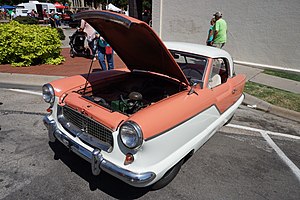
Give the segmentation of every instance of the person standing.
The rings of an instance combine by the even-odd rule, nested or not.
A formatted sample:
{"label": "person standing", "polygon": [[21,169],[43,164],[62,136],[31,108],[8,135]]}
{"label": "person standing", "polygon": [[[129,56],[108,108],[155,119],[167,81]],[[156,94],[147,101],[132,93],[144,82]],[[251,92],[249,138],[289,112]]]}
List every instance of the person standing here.
{"label": "person standing", "polygon": [[8,12],[10,20],[11,20],[16,17],[15,16],[14,10],[10,9],[12,10],[8,10]]}
{"label": "person standing", "polygon": [[94,41],[95,35],[96,32],[94,28],[84,20],[82,18],[80,28],[82,28],[87,34],[87,42],[89,47],[92,52],[93,58],[96,59],[96,49],[94,45]]}
{"label": "person standing", "polygon": [[213,36],[214,38],[214,33],[213,29],[214,29],[215,20],[213,17],[210,21],[210,28],[208,32],[207,42],[206,40],[207,47],[208,46],[212,46]]}
{"label": "person standing", "polygon": [[49,16],[50,18],[49,14],[48,14],[46,9],[44,9],[42,13],[43,17],[43,19],[45,23],[49,21]]}
{"label": "person standing", "polygon": [[106,66],[105,57],[108,65],[108,70],[114,69],[113,55],[114,53],[113,49],[110,46],[104,39],[105,38],[100,37],[99,39],[98,48],[98,56],[100,67],[101,65],[102,70],[107,70]]}
{"label": "person standing", "polygon": [[59,17],[58,13],[55,13],[54,16],[54,18],[56,26],[57,27],[61,26],[60,15]]}
{"label": "person standing", "polygon": [[227,40],[227,24],[225,20],[223,19],[222,18],[222,13],[220,12],[216,12],[214,15],[215,19],[215,23],[213,31],[214,31],[214,36],[212,42],[212,46],[219,48],[223,48]]}
{"label": "person standing", "polygon": [[8,10],[4,9],[3,14],[4,20],[8,19],[7,18],[7,11]]}
{"label": "person standing", "polygon": [[53,14],[50,14],[49,17],[49,21],[52,28],[56,28],[56,22],[54,17]]}

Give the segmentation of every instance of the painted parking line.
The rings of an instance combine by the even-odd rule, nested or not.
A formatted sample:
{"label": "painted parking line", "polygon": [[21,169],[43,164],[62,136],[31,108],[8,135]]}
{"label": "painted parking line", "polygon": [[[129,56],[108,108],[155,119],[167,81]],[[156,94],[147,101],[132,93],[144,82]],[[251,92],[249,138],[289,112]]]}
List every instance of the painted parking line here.
{"label": "painted parking line", "polygon": [[230,124],[226,125],[229,127],[246,130],[252,131],[259,132],[262,136],[267,142],[274,150],[277,154],[283,161],[291,170],[297,178],[300,183],[300,170],[284,153],[276,144],[271,138],[269,135],[274,135],[291,138],[293,139],[300,140],[300,137],[298,136],[287,135],[285,134],[280,133],[276,133],[259,129],[243,126],[239,125]]}
{"label": "painted parking line", "polygon": [[260,129],[244,126],[232,124],[229,124],[225,126],[230,127],[240,129],[251,131],[258,132],[265,132],[269,135],[280,136],[280,137],[284,137],[292,139],[300,140],[300,136],[298,136],[287,134],[280,133],[268,131]]}

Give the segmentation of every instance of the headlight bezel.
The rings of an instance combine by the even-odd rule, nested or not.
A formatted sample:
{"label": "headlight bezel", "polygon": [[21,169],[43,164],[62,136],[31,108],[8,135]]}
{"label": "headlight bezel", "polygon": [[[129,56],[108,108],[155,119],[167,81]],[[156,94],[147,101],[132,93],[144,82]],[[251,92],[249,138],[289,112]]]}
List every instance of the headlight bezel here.
{"label": "headlight bezel", "polygon": [[42,96],[45,102],[50,104],[52,108],[55,98],[55,94],[54,89],[51,84],[47,83],[46,85],[45,83],[42,87]]}
{"label": "headlight bezel", "polygon": [[[119,132],[119,136],[120,140],[125,147],[129,149],[136,150],[140,148],[142,146],[143,142],[143,134],[141,129],[139,125],[136,123],[132,121],[125,121],[121,126]],[[128,132],[126,133],[125,131],[126,131]],[[124,129],[128,129],[126,130]],[[132,133],[129,133],[130,132]],[[129,138],[130,137],[132,138]],[[135,139],[132,139],[133,138]],[[130,144],[131,143],[133,144]]]}

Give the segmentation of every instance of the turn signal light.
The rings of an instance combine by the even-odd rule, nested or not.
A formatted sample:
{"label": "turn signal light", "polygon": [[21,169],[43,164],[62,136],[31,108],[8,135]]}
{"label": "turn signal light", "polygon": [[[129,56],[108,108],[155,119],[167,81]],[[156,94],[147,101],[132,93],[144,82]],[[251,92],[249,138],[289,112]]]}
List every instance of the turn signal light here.
{"label": "turn signal light", "polygon": [[49,109],[48,107],[46,111],[50,113],[52,113],[52,110],[49,106]]}
{"label": "turn signal light", "polygon": [[126,165],[130,164],[134,161],[134,157],[131,153],[127,153],[125,158],[124,165]]}

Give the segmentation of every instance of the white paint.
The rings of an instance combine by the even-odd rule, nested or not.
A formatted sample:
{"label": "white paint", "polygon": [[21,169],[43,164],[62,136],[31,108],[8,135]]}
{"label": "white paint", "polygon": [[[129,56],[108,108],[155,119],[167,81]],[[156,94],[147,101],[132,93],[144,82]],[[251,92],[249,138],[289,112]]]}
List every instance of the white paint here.
{"label": "white paint", "polygon": [[[274,150],[283,161],[292,171],[299,181],[300,183],[300,169],[287,157],[284,153],[275,143],[270,137],[268,134],[272,134],[274,135],[286,137],[286,135],[284,134],[279,133],[275,133],[268,131],[266,131],[259,129],[248,127],[237,125],[232,124],[228,124],[227,126],[235,128],[253,131],[261,133],[261,134],[263,137],[267,142]],[[296,136],[294,136],[293,139],[300,139],[300,137]],[[292,135],[288,135],[290,136]],[[290,138],[292,137],[288,137]]]}
{"label": "white paint", "polygon": [[287,71],[296,72],[300,73],[300,70],[291,68],[289,68],[278,66],[269,65],[256,63],[248,62],[241,61],[235,60],[234,63],[237,64],[253,67],[258,68],[266,68],[278,70]]}
{"label": "white paint", "polygon": [[268,133],[266,134],[273,135],[283,137],[289,138],[292,139],[300,140],[300,137],[298,136],[286,134],[273,132],[269,131],[261,130],[263,129],[258,129],[250,127],[243,126],[239,125],[231,124],[229,124],[225,126],[234,128],[247,130],[251,131],[260,132],[260,133],[264,131]]}
{"label": "white paint", "polygon": [[300,137],[298,136],[287,134],[280,133],[272,132],[267,131],[268,136],[269,135],[273,135],[276,136],[285,137],[293,139],[300,140]]}
{"label": "white paint", "polygon": [[42,96],[42,93],[40,92],[36,92],[27,90],[15,89],[6,89],[10,91],[23,93],[36,95],[41,96]]}
{"label": "white paint", "polygon": [[299,181],[300,183],[300,169],[287,157],[284,153],[275,143],[270,137],[267,133],[266,131],[262,131],[261,134],[268,143],[275,151],[278,155],[292,171],[295,175]]}

